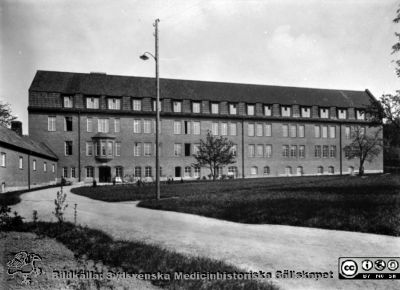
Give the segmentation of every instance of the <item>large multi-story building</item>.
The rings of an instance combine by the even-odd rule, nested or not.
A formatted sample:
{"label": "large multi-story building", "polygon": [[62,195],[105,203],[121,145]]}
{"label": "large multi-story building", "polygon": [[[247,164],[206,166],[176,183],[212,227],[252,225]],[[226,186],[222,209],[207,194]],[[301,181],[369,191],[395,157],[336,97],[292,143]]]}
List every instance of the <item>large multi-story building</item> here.
{"label": "large multi-story building", "polygon": [[[375,100],[369,91],[354,91],[289,87],[167,79],[161,79],[161,109],[160,162],[162,178],[200,178],[209,174],[209,169],[192,167],[195,154],[201,139],[210,131],[215,135],[225,136],[235,143],[236,163],[221,169],[220,173],[240,177],[253,177],[332,174],[347,174],[358,170],[358,160],[347,160],[343,147],[351,142],[351,130],[355,125],[364,127],[367,133],[378,128],[370,128],[366,108]],[[155,82],[154,78],[120,76],[95,73],[90,74],[46,71],[38,71],[29,90],[29,131],[32,138],[46,142],[59,158],[58,171],[67,179],[109,181],[116,176],[128,179],[155,176]],[[383,159],[381,155],[372,162],[365,165],[365,173],[383,172]]]}

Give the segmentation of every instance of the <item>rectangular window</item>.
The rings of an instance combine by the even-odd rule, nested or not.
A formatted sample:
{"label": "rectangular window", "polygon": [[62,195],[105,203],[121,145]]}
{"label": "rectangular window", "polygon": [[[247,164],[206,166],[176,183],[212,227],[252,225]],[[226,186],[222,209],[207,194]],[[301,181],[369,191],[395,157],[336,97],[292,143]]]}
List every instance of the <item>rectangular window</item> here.
{"label": "rectangular window", "polygon": [[48,131],[56,131],[56,117],[54,116],[49,116],[48,119]]}
{"label": "rectangular window", "polygon": [[211,113],[214,114],[219,114],[219,104],[217,103],[211,103]]}
{"label": "rectangular window", "polygon": [[93,118],[88,117],[87,120],[87,132],[93,132]]}
{"label": "rectangular window", "polygon": [[229,124],[230,126],[230,135],[232,136],[236,136],[237,134],[237,123],[231,123]]}
{"label": "rectangular window", "polygon": [[291,115],[291,107],[289,106],[282,106],[281,109],[281,116],[284,117],[290,117]]}
{"label": "rectangular window", "polygon": [[248,104],[247,107],[247,115],[252,116],[254,115],[255,111],[255,106],[253,105]]}
{"label": "rectangular window", "polygon": [[229,104],[229,114],[234,115],[238,114],[237,113],[237,104],[231,104],[233,103]]}
{"label": "rectangular window", "polygon": [[108,141],[107,144],[107,155],[112,156],[113,154],[113,143],[112,141]]}
{"label": "rectangular window", "polygon": [[358,130],[359,130],[359,134],[360,136],[365,135],[366,131],[366,128],[364,127],[359,127]]}
{"label": "rectangular window", "polygon": [[144,120],[143,123],[143,133],[149,134],[151,133],[151,129],[152,121],[150,120]]}
{"label": "rectangular window", "polygon": [[263,124],[261,124],[257,123],[256,126],[256,136],[263,136]]}
{"label": "rectangular window", "polygon": [[346,119],[347,117],[347,110],[345,109],[338,109],[337,114],[338,114],[338,118],[341,119]]}
{"label": "rectangular window", "polygon": [[55,173],[55,164],[52,164],[52,173]]}
{"label": "rectangular window", "polygon": [[64,131],[72,131],[72,117],[68,116],[69,117],[65,117],[64,120]]}
{"label": "rectangular window", "polygon": [[200,176],[200,167],[194,167],[194,177],[199,178]]}
{"label": "rectangular window", "polygon": [[228,124],[226,123],[221,123],[221,135],[225,136],[228,135]]}
{"label": "rectangular window", "polygon": [[23,158],[21,155],[19,158],[19,169],[23,169]]}
{"label": "rectangular window", "polygon": [[329,118],[329,109],[327,108],[320,108],[320,118]]}
{"label": "rectangular window", "polygon": [[262,145],[257,145],[257,156],[259,157],[263,157],[264,146]]}
{"label": "rectangular window", "polygon": [[140,99],[133,99],[132,107],[134,111],[141,111],[142,105],[142,103]]}
{"label": "rectangular window", "polygon": [[365,120],[365,111],[363,110],[356,110],[356,119],[359,120]]}
{"label": "rectangular window", "polygon": [[347,126],[346,128],[345,126],[345,137],[346,139],[350,139],[351,137],[351,128]]}
{"label": "rectangular window", "polygon": [[120,156],[121,154],[121,144],[120,142],[116,142],[115,145],[115,156]]}
{"label": "rectangular window", "polygon": [[120,119],[114,119],[114,132],[116,133],[120,132]]}
{"label": "rectangular window", "polygon": [[33,171],[36,171],[36,161],[34,158],[33,161],[32,165]]}
{"label": "rectangular window", "polygon": [[98,132],[107,133],[109,132],[109,119],[98,119]]}
{"label": "rectangular window", "polygon": [[150,166],[146,166],[145,169],[145,177],[152,177],[152,167]]}
{"label": "rectangular window", "polygon": [[177,156],[178,157],[182,155],[182,144],[174,144],[174,156]]}
{"label": "rectangular window", "polygon": [[73,97],[71,96],[64,96],[63,98],[63,102],[64,108],[72,108],[73,106]]}
{"label": "rectangular window", "polygon": [[62,176],[65,178],[69,177],[68,176],[68,167],[63,167],[63,171],[61,172],[63,172]]}
{"label": "rectangular window", "polygon": [[86,100],[86,108],[89,109],[99,109],[99,98],[95,97],[87,97]]}
{"label": "rectangular window", "polygon": [[200,107],[200,102],[193,102],[192,105],[192,112],[195,113],[200,113],[200,109],[201,105]]}
{"label": "rectangular window", "polygon": [[191,156],[191,149],[190,151],[191,147],[191,144],[189,143],[185,143],[184,146],[185,146],[184,148],[185,152],[185,156]]}
{"label": "rectangular window", "polygon": [[284,137],[288,137],[288,125],[282,125],[282,136]]}
{"label": "rectangular window", "polygon": [[237,156],[237,145],[235,144],[236,145],[232,145],[231,150],[231,151],[233,155],[233,156]]}
{"label": "rectangular window", "polygon": [[304,138],[305,136],[305,126],[303,125],[299,125],[298,128],[298,137],[300,138]]}
{"label": "rectangular window", "polygon": [[332,138],[336,138],[336,127],[334,126],[330,126],[329,129],[329,137]]}
{"label": "rectangular window", "polygon": [[136,168],[135,166],[135,174],[134,172],[135,176],[135,177],[140,178],[142,176],[141,171],[141,167],[137,166]]}
{"label": "rectangular window", "polygon": [[335,145],[331,145],[330,148],[330,152],[329,154],[330,158],[335,158],[336,156],[336,147]]}
{"label": "rectangular window", "polygon": [[290,137],[296,137],[297,135],[297,129],[296,125],[290,125]]}
{"label": "rectangular window", "polygon": [[190,122],[188,121],[184,121],[184,134],[186,135],[190,134]]}
{"label": "rectangular window", "polygon": [[92,156],[93,154],[93,143],[91,142],[86,142],[86,156]]}
{"label": "rectangular window", "polygon": [[196,155],[197,155],[200,149],[200,144],[193,144],[193,154]]}
{"label": "rectangular window", "polygon": [[265,124],[265,136],[268,137],[272,136],[272,125],[270,124]]}
{"label": "rectangular window", "polygon": [[196,135],[200,135],[200,122],[196,121],[194,121],[193,124],[193,134]]}
{"label": "rectangular window", "polygon": [[328,136],[328,127],[326,126],[322,126],[322,138],[327,138]]}
{"label": "rectangular window", "polygon": [[255,145],[248,145],[248,157],[254,157],[255,155]]}
{"label": "rectangular window", "polygon": [[65,141],[65,155],[68,156],[72,155],[72,141]]}
{"label": "rectangular window", "polygon": [[134,145],[134,156],[141,156],[141,143],[136,142]]}
{"label": "rectangular window", "polygon": [[321,131],[320,126],[315,126],[314,128],[315,134],[315,138],[320,138],[321,136]]}
{"label": "rectangular window", "polygon": [[308,107],[301,107],[301,117],[306,118],[310,118],[311,116],[311,109]]}
{"label": "rectangular window", "polygon": [[289,157],[289,145],[283,145],[282,148],[282,156],[285,157]]}
{"label": "rectangular window", "polygon": [[178,112],[182,112],[182,102],[180,101],[173,101],[173,112],[180,113]]}
{"label": "rectangular window", "polygon": [[144,156],[151,156],[151,143],[144,143]]}
{"label": "rectangular window", "polygon": [[141,133],[141,121],[140,119],[137,119],[133,120],[133,133]]}
{"label": "rectangular window", "polygon": [[123,175],[123,168],[121,167],[116,167],[116,177],[122,177]]}
{"label": "rectangular window", "polygon": [[71,167],[71,178],[76,178],[76,168],[75,167]]}
{"label": "rectangular window", "polygon": [[297,156],[297,147],[296,145],[292,145],[290,148],[290,155],[292,158],[296,158]]}
{"label": "rectangular window", "polygon": [[[156,100],[153,100],[152,105],[153,103],[153,111],[156,112],[157,111],[156,104]],[[159,110],[161,113],[162,109],[162,101],[159,101]]]}
{"label": "rectangular window", "polygon": [[174,121],[174,134],[181,134],[182,132],[182,128],[181,128],[182,126],[181,121]]}
{"label": "rectangular window", "polygon": [[318,158],[322,157],[321,156],[321,146],[319,145],[315,145],[314,156]]}
{"label": "rectangular window", "polygon": [[248,136],[254,136],[255,134],[255,125],[251,123],[249,123],[248,126]]}
{"label": "rectangular window", "polygon": [[300,145],[299,148],[299,152],[298,152],[299,154],[299,158],[305,158],[305,147],[304,145]]}
{"label": "rectangular window", "polygon": [[43,171],[46,172],[47,172],[47,164],[45,161],[43,164]]}
{"label": "rectangular window", "polygon": [[218,124],[217,122],[213,122],[212,125],[212,135],[217,136],[219,134],[218,131]]}
{"label": "rectangular window", "polygon": [[0,160],[1,164],[0,163],[1,167],[6,167],[6,153],[2,152],[1,153],[1,162]]}
{"label": "rectangular window", "polygon": [[328,145],[323,145],[323,149],[322,154],[323,158],[327,158],[328,157],[328,153],[329,147]]}
{"label": "rectangular window", "polygon": [[117,98],[109,98],[108,101],[108,109],[116,110],[120,110],[121,108],[121,100]]}
{"label": "rectangular window", "polygon": [[106,149],[106,143],[107,142],[103,141],[101,142],[100,143],[100,148],[101,152],[100,150],[101,153],[99,153],[103,156],[106,156],[107,152],[106,151],[107,147]]}
{"label": "rectangular window", "polygon": [[93,178],[94,176],[94,167],[86,167],[86,178]]}
{"label": "rectangular window", "polygon": [[272,145],[266,145],[265,148],[265,157],[267,158],[271,158],[272,156]]}
{"label": "rectangular window", "polygon": [[264,115],[267,116],[271,116],[272,114],[272,110],[270,105],[264,105]]}

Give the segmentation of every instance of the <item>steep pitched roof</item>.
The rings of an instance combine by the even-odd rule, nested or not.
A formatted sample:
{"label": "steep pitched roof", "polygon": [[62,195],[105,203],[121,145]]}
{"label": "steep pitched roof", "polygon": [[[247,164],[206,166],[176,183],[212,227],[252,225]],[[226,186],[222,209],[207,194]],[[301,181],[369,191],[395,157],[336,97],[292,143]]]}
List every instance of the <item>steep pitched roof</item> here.
{"label": "steep pitched roof", "polygon": [[[262,103],[271,104],[276,103],[286,105],[297,104],[307,106],[316,105],[320,106],[353,107],[367,107],[371,102],[372,95],[367,91],[340,90],[298,87],[290,87],[232,83],[168,79],[160,79],[161,98],[222,101],[235,102],[244,101],[250,103]],[[69,94],[81,93],[87,95],[126,96],[134,96],[138,97],[155,96],[155,78],[110,75],[95,73],[86,74],[82,73],[47,71],[37,71],[29,91],[54,92]]]}
{"label": "steep pitched roof", "polygon": [[53,160],[57,160],[58,158],[44,143],[40,143],[33,140],[27,136],[21,136],[12,130],[0,125],[0,145],[1,143],[12,146],[18,150],[31,152],[31,154],[36,155],[40,155],[48,158]]}

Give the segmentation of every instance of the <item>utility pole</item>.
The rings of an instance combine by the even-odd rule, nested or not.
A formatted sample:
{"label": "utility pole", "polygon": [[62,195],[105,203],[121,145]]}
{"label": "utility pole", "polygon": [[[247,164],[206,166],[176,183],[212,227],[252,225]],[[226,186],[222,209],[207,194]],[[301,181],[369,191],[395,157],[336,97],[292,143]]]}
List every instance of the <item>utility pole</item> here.
{"label": "utility pole", "polygon": [[160,198],[160,178],[159,145],[159,138],[160,116],[160,92],[159,69],[159,47],[158,40],[159,42],[158,33],[158,24],[160,20],[156,19],[154,24],[155,30],[155,53],[156,75],[156,129],[156,199],[159,200]]}

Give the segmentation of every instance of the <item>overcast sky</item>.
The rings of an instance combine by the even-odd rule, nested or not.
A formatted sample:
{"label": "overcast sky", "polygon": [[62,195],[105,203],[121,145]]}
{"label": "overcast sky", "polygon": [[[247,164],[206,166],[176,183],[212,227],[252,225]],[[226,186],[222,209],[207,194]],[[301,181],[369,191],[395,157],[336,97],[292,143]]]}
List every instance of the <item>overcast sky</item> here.
{"label": "overcast sky", "polygon": [[400,79],[395,77],[393,60],[397,56],[391,55],[391,46],[395,43],[394,31],[400,31],[400,27],[392,23],[398,4],[396,0],[339,0],[293,1],[289,0],[217,1],[192,0],[178,1],[157,1],[143,0],[137,1],[13,0],[1,0],[0,5],[0,100],[10,103],[13,111],[24,123],[24,132],[27,132],[28,89],[37,69],[88,73],[94,71],[121,75],[144,76],[154,77],[154,62],[140,60],[139,56],[145,51],[154,52],[153,21],[160,18],[160,77],[290,86],[313,87],[358,90],[370,89],[376,97],[400,89]]}

